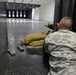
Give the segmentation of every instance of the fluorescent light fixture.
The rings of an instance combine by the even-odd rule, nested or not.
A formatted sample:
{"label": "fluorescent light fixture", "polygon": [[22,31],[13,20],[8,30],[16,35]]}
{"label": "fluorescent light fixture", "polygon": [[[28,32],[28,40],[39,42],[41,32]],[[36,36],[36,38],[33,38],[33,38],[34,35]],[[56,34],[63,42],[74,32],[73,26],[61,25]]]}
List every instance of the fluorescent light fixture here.
{"label": "fluorescent light fixture", "polygon": [[28,7],[28,3],[26,6]]}
{"label": "fluorescent light fixture", "polygon": [[34,7],[34,6],[35,5],[31,6]]}
{"label": "fluorescent light fixture", "polygon": [[22,5],[23,4],[19,5],[22,6]]}
{"label": "fluorescent light fixture", "polygon": [[8,6],[8,3],[7,4]]}

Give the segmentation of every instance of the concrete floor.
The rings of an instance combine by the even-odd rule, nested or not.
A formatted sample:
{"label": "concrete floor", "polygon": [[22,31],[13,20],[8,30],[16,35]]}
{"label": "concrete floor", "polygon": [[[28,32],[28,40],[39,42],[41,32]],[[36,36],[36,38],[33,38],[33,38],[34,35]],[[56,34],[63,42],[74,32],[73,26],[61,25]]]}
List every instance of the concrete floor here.
{"label": "concrete floor", "polygon": [[[26,50],[24,52],[20,52],[17,48],[17,47],[19,44],[20,40],[24,40],[25,36],[31,33],[44,32],[48,32],[46,31],[50,30],[43,25],[47,24],[47,22],[37,21],[28,20],[22,19],[9,19],[5,20],[5,22],[2,20],[5,24],[7,21],[7,26],[8,42],[8,49],[12,55],[13,54],[15,53],[15,56],[10,56],[6,51],[0,58],[0,62],[1,60],[0,65],[0,75],[47,75],[49,68],[48,60],[48,56],[46,56],[46,57],[42,55],[38,55],[34,54],[33,55],[29,54]],[[7,45],[7,40],[6,40],[7,38],[3,41],[6,41],[6,43],[5,45]],[[3,31],[2,32],[4,35]]]}
{"label": "concrete floor", "polygon": [[24,40],[25,36],[31,33],[45,32],[49,31],[47,30],[49,29],[44,26],[44,25],[48,23],[47,22],[37,21],[30,20],[24,19],[7,19],[8,35],[8,44],[9,42],[8,46],[9,44],[8,49],[12,55],[13,54],[17,52],[15,52],[18,45],[20,41],[20,40]]}

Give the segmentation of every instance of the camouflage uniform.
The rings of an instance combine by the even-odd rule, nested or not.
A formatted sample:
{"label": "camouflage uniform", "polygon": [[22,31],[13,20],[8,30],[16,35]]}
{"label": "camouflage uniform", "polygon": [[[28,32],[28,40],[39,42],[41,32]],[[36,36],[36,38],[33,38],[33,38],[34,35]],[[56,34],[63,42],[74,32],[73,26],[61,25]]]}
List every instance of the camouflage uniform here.
{"label": "camouflage uniform", "polygon": [[76,75],[76,33],[73,32],[68,30],[60,30],[58,31],[48,35],[45,40],[45,44],[48,44],[48,51],[51,53],[49,54],[53,56],[50,56],[49,61],[50,67],[50,71],[48,75]]}

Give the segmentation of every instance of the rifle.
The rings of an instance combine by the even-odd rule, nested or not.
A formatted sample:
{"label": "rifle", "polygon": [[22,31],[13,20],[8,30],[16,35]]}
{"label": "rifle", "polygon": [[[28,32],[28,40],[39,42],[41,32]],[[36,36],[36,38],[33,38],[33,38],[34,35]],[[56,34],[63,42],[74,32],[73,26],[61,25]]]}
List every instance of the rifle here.
{"label": "rifle", "polygon": [[55,32],[56,31],[58,30],[57,23],[55,24],[49,24],[48,22],[48,25],[43,25]]}

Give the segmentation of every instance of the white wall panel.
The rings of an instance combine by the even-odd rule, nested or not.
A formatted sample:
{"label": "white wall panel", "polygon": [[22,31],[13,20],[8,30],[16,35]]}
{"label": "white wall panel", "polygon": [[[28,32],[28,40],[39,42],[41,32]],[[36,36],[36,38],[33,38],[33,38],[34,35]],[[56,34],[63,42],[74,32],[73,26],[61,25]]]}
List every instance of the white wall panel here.
{"label": "white wall panel", "polygon": [[39,20],[39,8],[37,7],[35,8],[33,8],[32,11],[32,19],[35,20]]}
{"label": "white wall panel", "polygon": [[39,20],[48,21],[53,22],[54,18],[54,14],[55,4],[55,0],[52,0],[40,6],[39,11],[40,15],[39,13]]}

